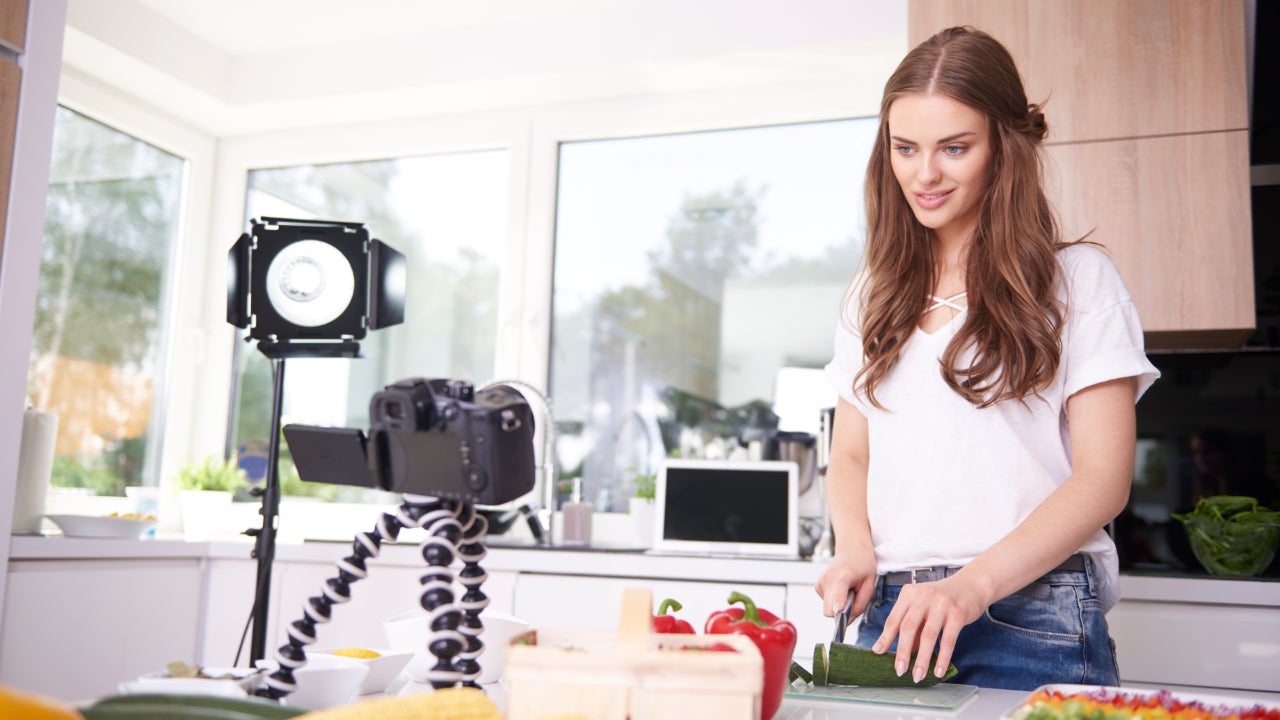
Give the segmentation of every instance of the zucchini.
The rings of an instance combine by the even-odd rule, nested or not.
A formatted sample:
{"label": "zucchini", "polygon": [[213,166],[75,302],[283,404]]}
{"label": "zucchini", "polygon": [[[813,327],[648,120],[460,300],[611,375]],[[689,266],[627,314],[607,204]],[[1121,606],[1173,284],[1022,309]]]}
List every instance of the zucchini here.
{"label": "zucchini", "polygon": [[304,713],[301,709],[284,707],[275,701],[256,697],[239,698],[211,696],[164,694],[138,694],[113,696],[99,701],[80,712],[86,720],[215,720],[288,720]]}
{"label": "zucchini", "polygon": [[[949,665],[943,678],[938,678],[931,671],[918,683],[914,682],[909,672],[898,676],[894,667],[895,657],[894,653],[877,654],[866,648],[848,644],[832,642],[826,654],[826,681],[833,685],[850,685],[880,687],[927,687],[952,679],[958,672],[954,664]],[[929,668],[934,666],[937,658],[935,654]],[[815,649],[815,666],[818,653]]]}
{"label": "zucchini", "polygon": [[822,642],[815,645],[813,657],[813,684],[816,686],[826,686],[828,682],[827,648]]}
{"label": "zucchini", "polygon": [[813,676],[811,673],[798,663],[793,661],[791,664],[789,674],[789,681],[801,680],[806,683],[812,682]]}

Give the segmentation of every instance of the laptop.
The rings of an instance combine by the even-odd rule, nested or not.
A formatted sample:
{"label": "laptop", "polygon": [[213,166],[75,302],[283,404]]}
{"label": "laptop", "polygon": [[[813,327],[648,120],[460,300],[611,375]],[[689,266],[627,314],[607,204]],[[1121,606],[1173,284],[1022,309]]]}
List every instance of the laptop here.
{"label": "laptop", "polygon": [[655,507],[655,539],[651,554],[672,554],[783,559],[799,559],[798,516],[798,465],[789,461],[733,461],[668,459],[660,466],[656,482]]}

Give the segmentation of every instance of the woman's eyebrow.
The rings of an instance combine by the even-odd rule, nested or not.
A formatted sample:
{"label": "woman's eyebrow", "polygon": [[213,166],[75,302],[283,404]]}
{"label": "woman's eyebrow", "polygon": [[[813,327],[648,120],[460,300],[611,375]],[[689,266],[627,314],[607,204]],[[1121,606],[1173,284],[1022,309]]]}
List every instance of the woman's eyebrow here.
{"label": "woman's eyebrow", "polygon": [[[941,146],[965,137],[978,134],[973,131],[964,131],[943,138],[937,141],[937,145]],[[915,141],[894,135],[890,135],[892,141],[910,145],[918,145]]]}

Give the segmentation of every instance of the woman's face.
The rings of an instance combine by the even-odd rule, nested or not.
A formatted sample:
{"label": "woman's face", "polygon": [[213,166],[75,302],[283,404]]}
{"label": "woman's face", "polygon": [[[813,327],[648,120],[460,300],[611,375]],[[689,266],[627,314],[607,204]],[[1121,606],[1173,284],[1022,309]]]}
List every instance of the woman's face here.
{"label": "woman's face", "polygon": [[918,221],[943,237],[968,238],[976,227],[981,200],[988,186],[993,151],[987,118],[975,109],[945,96],[932,94],[913,94],[900,97],[891,104],[888,114],[891,168]]}

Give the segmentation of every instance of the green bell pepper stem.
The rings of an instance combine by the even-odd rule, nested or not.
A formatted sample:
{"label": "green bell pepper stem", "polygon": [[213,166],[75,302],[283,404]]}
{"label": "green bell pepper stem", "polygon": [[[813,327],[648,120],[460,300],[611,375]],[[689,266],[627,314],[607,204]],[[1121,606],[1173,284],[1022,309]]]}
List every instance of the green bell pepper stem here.
{"label": "green bell pepper stem", "polygon": [[671,598],[666,598],[661,603],[656,614],[660,616],[666,615],[668,611],[677,612],[682,609],[682,604]]}
{"label": "green bell pepper stem", "polygon": [[728,604],[742,603],[744,608],[744,614],[742,619],[736,622],[751,622],[760,627],[768,627],[768,624],[760,618],[758,610],[753,600],[747,596],[738,591],[733,591],[727,600]]}

